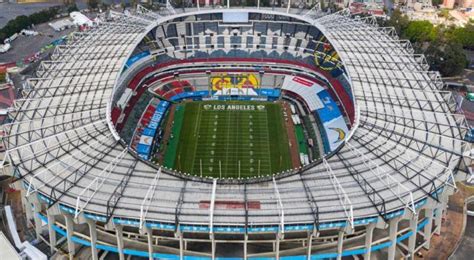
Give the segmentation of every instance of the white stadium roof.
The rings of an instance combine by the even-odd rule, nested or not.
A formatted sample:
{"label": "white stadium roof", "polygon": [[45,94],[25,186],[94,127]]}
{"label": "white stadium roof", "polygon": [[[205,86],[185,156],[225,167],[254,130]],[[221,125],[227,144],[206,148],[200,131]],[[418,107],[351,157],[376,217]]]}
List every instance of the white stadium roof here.
{"label": "white stadium roof", "polygon": [[[354,220],[382,216],[388,218],[388,214],[403,209],[414,210],[416,203],[428,197],[436,198],[436,192],[453,184],[452,174],[462,158],[466,145],[462,140],[466,130],[462,125],[464,117],[453,113],[449,94],[440,90],[442,83],[438,74],[427,70],[427,64],[423,57],[414,54],[409,42],[397,39],[392,28],[379,28],[368,19],[354,19],[341,12],[317,18],[268,10],[250,10],[257,13],[288,15],[312,24],[320,29],[338,52],[350,79],[356,104],[356,120],[350,138],[338,152],[323,162],[297,174],[281,176],[265,181],[239,184],[199,181],[183,177],[139,160],[127,151],[127,146],[119,140],[110,122],[110,104],[114,90],[125,63],[145,35],[158,24],[176,17],[209,12],[228,12],[222,8],[165,16],[152,13],[130,14],[114,14],[114,18],[89,31],[74,34],[69,43],[57,47],[50,61],[43,62],[37,72],[37,78],[27,80],[31,90],[25,98],[17,100],[11,113],[15,120],[5,127],[9,135],[4,139],[8,149],[7,158],[14,167],[16,176],[24,179],[30,193],[38,192],[52,204],[60,204],[74,210],[76,214],[90,213],[102,216],[172,223],[211,225],[272,225],[342,221],[353,226]],[[251,211],[245,209],[228,211],[220,208],[200,208],[199,203],[207,200],[212,202],[218,200],[261,201],[261,210]],[[244,9],[232,9],[232,12],[249,12]]]}

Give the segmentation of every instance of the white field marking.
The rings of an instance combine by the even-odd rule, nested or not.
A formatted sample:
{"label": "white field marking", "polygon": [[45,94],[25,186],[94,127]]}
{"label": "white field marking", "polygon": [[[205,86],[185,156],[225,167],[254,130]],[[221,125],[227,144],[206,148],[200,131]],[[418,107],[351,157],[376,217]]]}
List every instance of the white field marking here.
{"label": "white field marking", "polygon": [[[228,160],[228,154],[229,146],[230,146],[228,142],[229,142],[229,135],[231,131],[231,128],[229,127],[231,120],[231,115],[230,117],[231,111],[228,111],[227,118],[226,141],[227,145],[225,155],[225,163],[223,164],[227,164]],[[225,168],[225,177],[227,177],[227,168]],[[238,121],[237,119],[236,121]]]}
{"label": "white field marking", "polygon": [[[192,164],[194,167],[195,162],[197,149],[198,145],[199,137],[199,133],[200,127],[197,127],[201,125],[198,123],[200,119],[201,109],[201,104],[199,104],[198,109],[198,115],[196,120],[195,133],[195,137],[197,133],[198,138],[195,144],[193,155],[193,160]],[[193,173],[192,171],[191,173]],[[193,172],[193,169],[192,170]]]}
{"label": "white field marking", "polygon": [[[224,162],[231,156],[237,156],[243,160],[247,160],[247,162],[251,159],[249,155],[250,149],[245,147],[251,147],[258,146],[269,151],[268,117],[266,112],[262,113],[254,114],[255,116],[249,115],[249,118],[253,118],[257,121],[249,122],[249,127],[245,127],[245,122],[242,126],[239,121],[231,120],[227,120],[227,132],[222,134],[227,134],[227,138],[226,142],[211,142],[212,149],[216,152],[211,157],[207,149],[198,149],[195,153],[194,161],[196,157],[203,159],[203,167],[214,169],[215,163],[221,157],[221,165],[226,168],[226,174],[230,173],[228,166],[236,166],[236,163],[228,162]],[[214,112],[227,112],[225,111],[203,111],[201,110],[199,114],[200,126],[198,131],[199,135],[197,143],[202,146],[209,146],[209,138],[216,139],[218,135],[214,135],[209,126],[213,124],[217,126],[218,122],[214,119],[219,117]],[[260,162],[261,172],[271,172],[270,157],[269,152],[253,152],[254,162],[256,157]],[[248,175],[250,170],[255,168],[242,161],[241,168],[241,175]],[[237,129],[238,127],[239,131],[234,131],[232,140],[229,139],[230,129]],[[249,132],[253,132],[253,141],[251,144],[249,138]],[[229,150],[230,147],[234,147],[236,149]],[[247,111],[240,111],[239,112],[244,113]],[[244,116],[242,121],[246,121]],[[196,165],[192,166],[195,170]],[[237,176],[238,172],[233,175]],[[250,111],[254,113],[257,111]],[[248,140],[246,142],[241,140]]]}

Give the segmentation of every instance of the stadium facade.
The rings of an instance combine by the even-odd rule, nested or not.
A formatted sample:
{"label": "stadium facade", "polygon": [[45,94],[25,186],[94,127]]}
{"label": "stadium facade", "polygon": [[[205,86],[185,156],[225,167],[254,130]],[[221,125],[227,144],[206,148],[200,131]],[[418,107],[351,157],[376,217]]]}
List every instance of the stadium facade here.
{"label": "stadium facade", "polygon": [[[429,248],[432,235],[439,234],[448,199],[455,189],[455,180],[463,179],[469,146],[463,139],[467,130],[463,115],[456,113],[456,105],[449,92],[443,92],[439,73],[430,71],[423,55],[415,54],[409,42],[398,39],[393,28],[380,28],[372,18],[353,18],[345,11],[322,16],[318,12],[287,9],[190,9],[185,12],[168,8],[168,13],[157,14],[140,7],[137,12],[124,14],[113,12],[98,26],[87,31],[74,33],[66,44],[57,46],[50,60],[42,62],[35,78],[27,79],[23,98],[16,100],[10,114],[12,122],[6,126],[5,144],[7,149],[3,171],[17,178],[16,186],[23,191],[27,218],[35,223],[36,236],[50,244],[52,253],[61,237],[66,238],[69,253],[72,258],[80,247],[90,247],[92,259],[98,259],[98,250],[114,252],[122,259],[128,255],[163,259],[194,258],[339,258],[349,256],[370,258],[372,254],[393,260],[398,255],[409,257],[422,247]],[[142,85],[153,75],[176,78],[197,70],[202,72],[252,67],[262,78],[271,75],[297,76],[322,81],[339,107],[347,129],[339,145],[325,148],[323,155],[300,168],[274,175],[247,179],[200,178],[153,164],[131,150],[117,131],[126,108],[120,109],[119,101],[131,84]],[[309,108],[311,100],[302,95],[302,100]],[[333,68],[326,71],[324,61],[333,64]]]}

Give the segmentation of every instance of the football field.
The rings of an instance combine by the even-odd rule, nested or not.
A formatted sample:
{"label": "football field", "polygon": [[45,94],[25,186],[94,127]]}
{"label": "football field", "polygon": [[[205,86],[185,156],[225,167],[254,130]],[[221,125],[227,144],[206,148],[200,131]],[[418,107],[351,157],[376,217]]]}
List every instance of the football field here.
{"label": "football field", "polygon": [[270,102],[220,101],[208,101],[204,102],[189,102],[178,105],[184,107],[184,115],[181,129],[179,135],[179,141],[173,168],[177,170],[199,176],[208,176],[220,178],[240,178],[270,175],[291,168],[290,151],[288,145],[288,139],[286,130],[284,126],[281,104]]}

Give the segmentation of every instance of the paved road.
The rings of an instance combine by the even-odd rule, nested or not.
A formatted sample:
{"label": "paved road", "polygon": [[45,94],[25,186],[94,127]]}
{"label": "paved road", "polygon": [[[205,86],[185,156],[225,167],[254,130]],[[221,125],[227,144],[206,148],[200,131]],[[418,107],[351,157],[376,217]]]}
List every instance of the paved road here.
{"label": "paved road", "polygon": [[466,227],[464,236],[460,245],[456,251],[452,256],[451,259],[456,260],[469,260],[473,259],[474,247],[474,217],[468,216],[467,219]]}

